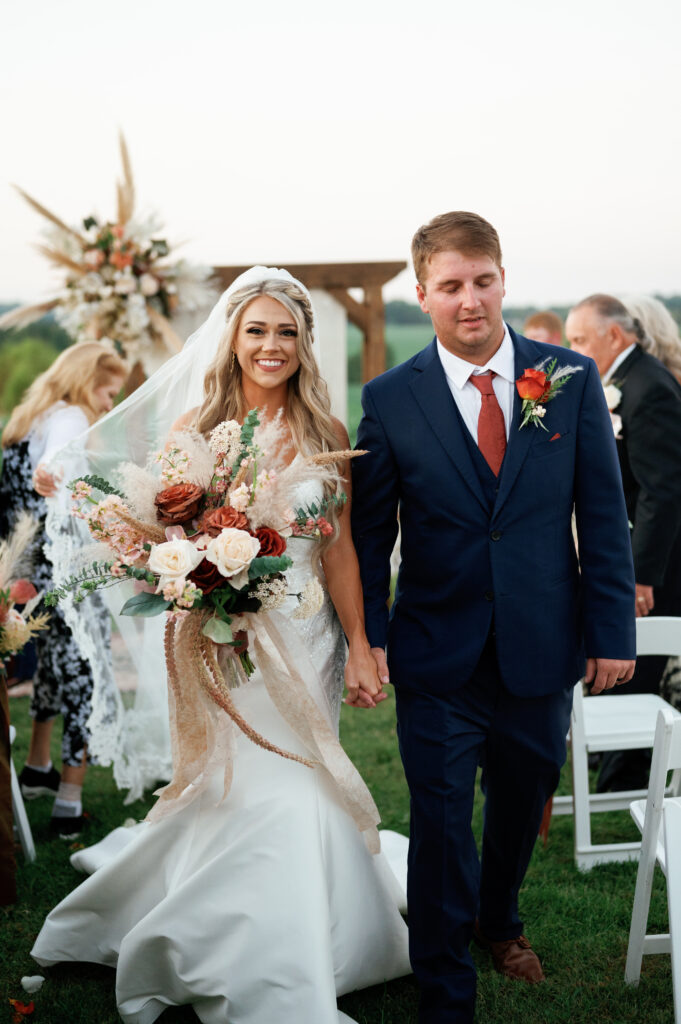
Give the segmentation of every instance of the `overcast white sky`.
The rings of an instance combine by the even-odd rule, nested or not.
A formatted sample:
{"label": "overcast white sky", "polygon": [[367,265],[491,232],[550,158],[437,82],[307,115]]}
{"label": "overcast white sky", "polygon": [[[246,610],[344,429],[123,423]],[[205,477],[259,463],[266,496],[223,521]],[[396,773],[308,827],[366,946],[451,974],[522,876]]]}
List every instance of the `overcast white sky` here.
{"label": "overcast white sky", "polygon": [[[42,222],[9,187],[15,181],[71,223],[90,213],[113,216],[118,126],[126,132],[134,169],[140,210],[155,209],[164,217],[168,241],[189,240],[183,254],[206,264],[407,259],[411,234],[423,222],[446,209],[474,209],[498,228],[505,256],[508,303],[569,303],[593,291],[681,293],[681,4],[676,0],[468,0],[336,0],[242,0],[58,0],[6,0],[0,20],[3,53],[0,69],[0,301],[39,299],[49,294],[56,277],[32,249]],[[386,297],[413,297],[411,271],[386,287]]]}

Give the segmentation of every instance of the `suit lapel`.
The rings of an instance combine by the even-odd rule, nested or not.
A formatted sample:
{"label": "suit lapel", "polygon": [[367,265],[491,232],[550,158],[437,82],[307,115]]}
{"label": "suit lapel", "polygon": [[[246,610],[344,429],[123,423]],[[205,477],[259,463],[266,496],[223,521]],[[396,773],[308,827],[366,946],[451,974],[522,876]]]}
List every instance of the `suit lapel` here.
{"label": "suit lapel", "polygon": [[437,354],[436,341],[420,353],[414,363],[414,369],[418,371],[410,385],[415,398],[422,410],[426,420],[437,440],[486,512],[488,508],[480,481],[474,467],[466,440],[463,434],[465,427],[457,415],[454,400],[450,391],[442,365]]}
{"label": "suit lapel", "polygon": [[[500,476],[499,487],[493,515],[497,514],[505,503],[517,478],[530,448],[541,428],[530,423],[520,430],[520,419],[522,403],[514,383],[513,413],[509,434],[508,444]],[[515,381],[519,378],[527,368],[534,368],[542,359],[544,354],[530,341],[517,334],[509,327],[515,350]]]}

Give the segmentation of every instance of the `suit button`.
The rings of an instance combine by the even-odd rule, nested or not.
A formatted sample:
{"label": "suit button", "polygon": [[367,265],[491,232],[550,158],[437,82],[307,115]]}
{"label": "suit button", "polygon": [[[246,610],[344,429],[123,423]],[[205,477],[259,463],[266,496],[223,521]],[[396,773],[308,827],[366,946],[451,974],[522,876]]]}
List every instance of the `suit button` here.
{"label": "suit button", "polygon": [[494,594],[492,590],[488,590],[484,592],[484,597],[486,601],[491,602],[494,600]]}
{"label": "suit button", "polygon": [[491,540],[493,541],[497,541],[501,539],[502,535],[502,531],[498,530],[494,530],[491,534]]}

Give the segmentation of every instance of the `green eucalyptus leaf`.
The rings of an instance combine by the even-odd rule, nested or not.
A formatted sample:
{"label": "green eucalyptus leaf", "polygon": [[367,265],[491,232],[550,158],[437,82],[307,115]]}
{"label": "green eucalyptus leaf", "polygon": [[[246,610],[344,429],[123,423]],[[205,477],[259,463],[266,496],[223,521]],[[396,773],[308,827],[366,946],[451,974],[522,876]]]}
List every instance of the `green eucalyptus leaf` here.
{"label": "green eucalyptus leaf", "polygon": [[124,615],[149,617],[159,615],[170,607],[171,602],[165,600],[162,594],[154,594],[143,592],[135,595],[126,601],[121,609],[120,614]]}
{"label": "green eucalyptus leaf", "polygon": [[284,572],[293,565],[291,557],[285,555],[280,556],[265,556],[257,557],[250,563],[248,574],[250,580],[256,579],[260,577]]}
{"label": "green eucalyptus leaf", "polygon": [[216,617],[212,617],[207,620],[202,629],[202,633],[216,643],[231,643],[233,639],[233,633],[230,625],[222,619]]}

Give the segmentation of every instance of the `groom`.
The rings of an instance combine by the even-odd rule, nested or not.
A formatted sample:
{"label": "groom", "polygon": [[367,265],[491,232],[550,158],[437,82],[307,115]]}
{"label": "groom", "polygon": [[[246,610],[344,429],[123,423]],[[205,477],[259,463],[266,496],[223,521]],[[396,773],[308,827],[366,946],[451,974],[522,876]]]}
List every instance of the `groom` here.
{"label": "groom", "polygon": [[[439,216],[417,231],[412,246],[419,304],[430,316],[437,336],[424,351],[365,386],[357,446],[370,452],[353,463],[353,530],[363,580],[367,634],[382,675],[395,685],[400,749],[412,798],[408,890],[411,961],[421,989],[420,1024],[470,1024],[475,1007],[475,972],[468,946],[472,937],[491,953],[497,971],[532,983],[544,980],[541,964],[524,935],[517,902],[546,801],[555,790],[564,760],[574,684],[585,674],[594,694],[631,678],[635,658],[634,582],[628,526],[612,427],[596,365],[588,358],[521,337],[503,323],[504,268],[496,229],[474,213],[455,212]],[[523,427],[517,380],[550,357],[573,374]],[[486,799],[481,861],[470,825],[478,764]],[[388,613],[391,553],[400,511],[402,559],[392,611]],[[580,563],[570,526],[575,507]]]}

